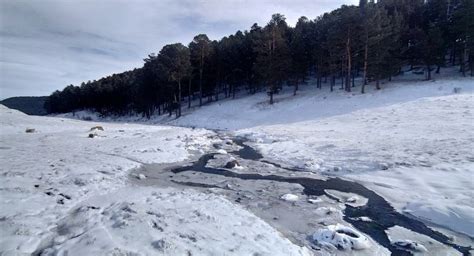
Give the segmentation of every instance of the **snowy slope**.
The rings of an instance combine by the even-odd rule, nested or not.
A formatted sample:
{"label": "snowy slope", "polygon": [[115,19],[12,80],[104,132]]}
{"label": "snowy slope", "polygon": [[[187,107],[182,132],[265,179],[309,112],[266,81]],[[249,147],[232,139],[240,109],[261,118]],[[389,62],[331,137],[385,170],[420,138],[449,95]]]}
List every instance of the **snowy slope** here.
{"label": "snowy slope", "polygon": [[[330,93],[326,88],[321,92],[311,86],[305,88],[305,92],[293,98],[290,91],[277,96],[277,103],[272,106],[268,105],[266,94],[261,94],[207,106],[172,122],[174,124],[232,131],[239,135],[249,136],[266,158],[284,165],[333,176],[340,176],[360,182],[384,196],[398,209],[434,223],[474,237],[474,204],[472,200],[474,188],[474,160],[472,156],[474,141],[474,78],[445,77],[434,81],[397,81],[384,85],[384,90],[376,91],[372,89],[362,96],[359,92],[348,93],[341,91]],[[454,93],[454,88],[460,88],[460,93]]]}
{"label": "snowy slope", "polygon": [[[197,192],[193,190],[178,190],[170,188],[143,187],[130,184],[128,174],[130,169],[139,167],[143,163],[159,163],[180,161],[190,157],[190,152],[207,150],[213,142],[213,133],[202,129],[110,123],[96,123],[57,118],[28,116],[0,105],[0,255],[16,255],[38,253],[68,255],[129,255],[137,253],[144,255],[207,255],[213,253],[217,255],[233,254],[290,255],[309,255],[309,251],[293,244],[273,228],[247,211],[218,196]],[[90,131],[91,127],[101,125],[105,131]],[[35,128],[35,133],[25,133],[26,128]],[[96,137],[88,138],[89,133],[97,133]]]}
{"label": "snowy slope", "polygon": [[[322,90],[315,88],[311,80],[307,86],[303,86],[296,96],[293,96],[292,87],[285,87],[283,92],[275,96],[276,104],[268,105],[268,96],[264,93],[260,93],[250,96],[243,96],[237,99],[220,101],[197,109],[191,112],[184,112],[184,116],[176,120],[168,121],[168,123],[183,126],[193,126],[224,130],[234,130],[254,127],[262,125],[285,124],[317,119],[351,113],[357,110],[388,106],[394,104],[407,102],[425,97],[443,96],[453,94],[453,89],[459,87],[465,93],[474,91],[473,78],[446,78],[435,81],[424,81],[402,80],[383,85],[383,90],[374,90],[373,86],[368,86],[366,94],[360,94],[360,87],[353,88],[353,92],[348,93],[336,88],[334,92],[330,92],[327,83]],[[150,122],[162,122],[163,117],[158,117]]]}

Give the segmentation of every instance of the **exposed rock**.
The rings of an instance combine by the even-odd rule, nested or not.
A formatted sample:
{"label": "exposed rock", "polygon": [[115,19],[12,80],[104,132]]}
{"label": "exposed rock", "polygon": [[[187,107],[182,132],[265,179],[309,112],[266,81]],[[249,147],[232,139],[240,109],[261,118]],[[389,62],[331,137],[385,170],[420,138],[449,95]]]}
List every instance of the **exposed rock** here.
{"label": "exposed rock", "polygon": [[103,131],[104,131],[104,128],[101,126],[95,126],[91,128],[90,131],[98,130]]}
{"label": "exposed rock", "polygon": [[418,243],[414,241],[408,240],[398,240],[391,243],[396,247],[401,249],[412,252],[427,252],[427,249],[423,245]]}
{"label": "exposed rock", "polygon": [[240,165],[237,160],[232,160],[228,162],[227,163],[224,167],[230,169],[240,166]]}
{"label": "exposed rock", "polygon": [[36,130],[32,128],[28,128],[24,131],[27,133],[34,133],[35,131]]}

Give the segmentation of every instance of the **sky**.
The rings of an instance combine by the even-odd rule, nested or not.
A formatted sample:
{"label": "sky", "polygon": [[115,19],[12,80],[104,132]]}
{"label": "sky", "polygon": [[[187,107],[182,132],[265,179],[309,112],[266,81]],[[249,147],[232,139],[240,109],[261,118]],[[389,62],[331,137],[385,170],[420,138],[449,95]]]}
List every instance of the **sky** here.
{"label": "sky", "polygon": [[47,95],[70,84],[78,85],[82,82],[96,79],[142,66],[144,58],[151,53],[157,53],[164,45],[179,42],[187,45],[195,35],[205,33],[212,39],[219,39],[240,30],[248,30],[254,22],[265,26],[273,13],[281,13],[285,15],[289,24],[293,26],[299,17],[304,16],[313,19],[344,4],[357,4],[358,0],[196,0],[29,0],[0,0],[0,99],[16,96],[40,96]]}

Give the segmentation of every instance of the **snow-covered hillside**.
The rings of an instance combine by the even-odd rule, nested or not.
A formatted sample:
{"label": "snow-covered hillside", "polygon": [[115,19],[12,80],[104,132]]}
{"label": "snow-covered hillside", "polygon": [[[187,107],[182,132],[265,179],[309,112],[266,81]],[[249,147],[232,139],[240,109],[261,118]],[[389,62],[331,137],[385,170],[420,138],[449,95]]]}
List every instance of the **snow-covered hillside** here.
{"label": "snow-covered hillside", "polygon": [[[293,244],[272,227],[249,212],[219,196],[188,190],[179,190],[171,188],[143,187],[131,184],[128,175],[130,170],[138,167],[143,163],[166,163],[180,161],[189,157],[191,153],[207,150],[213,142],[213,133],[202,129],[191,129],[175,127],[83,122],[68,119],[28,116],[0,105],[0,255],[27,255],[32,254],[57,255],[133,255],[137,253],[148,255],[223,255],[228,254],[309,255],[309,250]],[[102,126],[103,130],[97,129],[90,131],[94,126]],[[36,129],[31,133],[25,133],[26,129]],[[97,135],[93,138],[88,138],[91,133]]]}
{"label": "snow-covered hillside", "polygon": [[399,210],[416,216],[433,223],[474,237],[474,204],[473,200],[474,182],[474,78],[441,78],[435,81],[398,81],[384,85],[384,89],[379,91],[372,90],[362,95],[358,91],[353,93],[320,91],[311,86],[307,87],[298,96],[292,96],[291,88],[277,97],[275,105],[268,105],[266,94],[261,94],[206,106],[172,122],[174,124],[232,131],[238,135],[250,137],[266,158],[284,165],[358,181],[384,196]]}

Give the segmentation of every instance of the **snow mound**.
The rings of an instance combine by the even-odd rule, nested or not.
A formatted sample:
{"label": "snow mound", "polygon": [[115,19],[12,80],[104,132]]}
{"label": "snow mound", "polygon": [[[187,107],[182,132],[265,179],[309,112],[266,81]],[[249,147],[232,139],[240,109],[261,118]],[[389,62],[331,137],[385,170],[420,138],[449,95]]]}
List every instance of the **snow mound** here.
{"label": "snow mound", "polygon": [[222,149],[218,149],[216,152],[216,153],[224,155],[228,154],[228,152],[226,150]]}
{"label": "snow mound", "polygon": [[369,239],[354,229],[340,224],[336,224],[334,225],[330,225],[323,229],[319,230],[312,235],[313,244],[314,243],[323,247],[327,247],[332,249],[345,250],[361,250],[370,248],[370,243]]}
{"label": "snow mound", "polygon": [[297,195],[291,194],[285,194],[281,196],[280,199],[285,201],[294,202],[299,200],[299,197]]}

